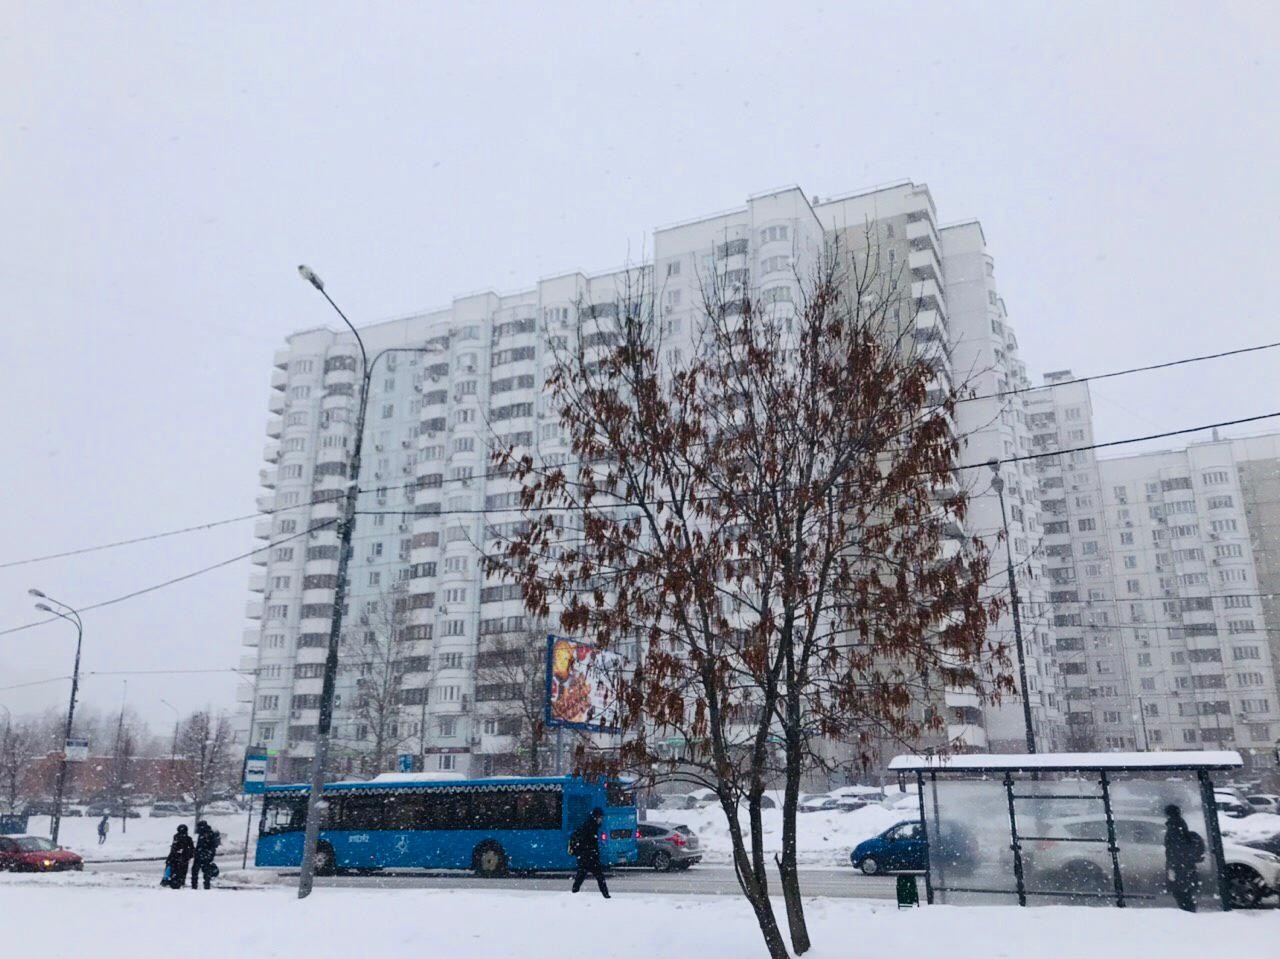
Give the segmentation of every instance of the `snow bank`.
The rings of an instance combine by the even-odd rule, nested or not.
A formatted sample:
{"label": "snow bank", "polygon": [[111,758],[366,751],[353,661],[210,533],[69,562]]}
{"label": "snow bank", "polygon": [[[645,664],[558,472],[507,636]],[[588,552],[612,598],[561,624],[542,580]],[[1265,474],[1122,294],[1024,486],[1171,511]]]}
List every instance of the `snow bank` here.
{"label": "snow bank", "polygon": [[[877,804],[847,813],[829,811],[799,814],[797,818],[798,859],[802,863],[812,865],[847,865],[854,846],[907,818],[915,818],[909,813],[887,810]],[[647,816],[651,821],[684,824],[698,835],[705,861],[713,863],[729,863],[731,855],[729,831],[722,809],[717,805],[693,810],[652,809]],[[762,810],[765,847],[768,855],[781,851],[782,814],[780,809]],[[748,823],[745,812],[739,818],[745,832]]]}
{"label": "snow bank", "polygon": [[[126,829],[122,830],[119,817],[111,819],[107,841],[102,845],[98,844],[96,817],[63,817],[60,827],[59,844],[79,854],[87,860],[165,857],[177,826],[185,822],[194,837],[193,820],[182,817],[167,817],[151,818],[144,814],[141,818],[128,820]],[[219,856],[243,851],[247,813],[238,815],[205,817],[212,827],[223,835]],[[31,835],[49,837],[49,817],[29,818],[27,833]],[[256,837],[256,814],[253,833]]]}
{"label": "snow bank", "polygon": [[[593,893],[534,893],[503,891],[320,889],[300,903],[291,889],[200,892],[82,886],[3,877],[0,886],[8,916],[21,917],[21,928],[38,931],[39,952],[52,956],[91,956],[103,959],[225,959],[232,956],[277,959],[428,955],[462,959],[562,959],[567,955],[631,959],[686,955],[718,959],[761,957],[766,954],[748,906],[737,897],[617,896],[607,902]],[[1243,957],[1272,955],[1280,930],[1280,912],[1184,914],[1175,910],[934,906],[900,911],[893,905],[844,900],[811,900],[806,908],[814,943],[809,959],[845,959],[853,955],[899,955],[903,952],[955,957],[1035,956],[1039,959],[1130,959],[1135,949],[1165,959],[1199,959],[1224,952]]]}
{"label": "snow bank", "polygon": [[1224,837],[1243,842],[1267,838],[1280,834],[1280,815],[1265,813],[1258,813],[1239,819],[1219,815],[1220,827]]}

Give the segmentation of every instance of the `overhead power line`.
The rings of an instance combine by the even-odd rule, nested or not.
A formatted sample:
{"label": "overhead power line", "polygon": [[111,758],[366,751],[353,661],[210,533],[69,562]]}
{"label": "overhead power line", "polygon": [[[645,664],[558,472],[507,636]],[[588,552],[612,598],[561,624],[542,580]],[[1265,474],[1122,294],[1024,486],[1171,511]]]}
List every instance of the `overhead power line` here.
{"label": "overhead power line", "polygon": [[[0,569],[4,569],[54,560],[136,544],[209,529],[283,512],[306,508],[310,502],[295,505],[262,510],[257,512],[91,546],[0,563]],[[1268,350],[1280,347],[1279,341],[1238,349],[1194,356],[1138,367],[1134,367],[1055,382],[963,398],[962,402],[1004,397],[1117,377]],[[488,472],[472,477],[442,478],[441,483],[465,483],[477,480],[503,477],[501,472]],[[409,483],[387,489],[401,489],[414,484]],[[1160,436],[1178,435],[1168,433]],[[372,492],[362,488],[363,493]]]}

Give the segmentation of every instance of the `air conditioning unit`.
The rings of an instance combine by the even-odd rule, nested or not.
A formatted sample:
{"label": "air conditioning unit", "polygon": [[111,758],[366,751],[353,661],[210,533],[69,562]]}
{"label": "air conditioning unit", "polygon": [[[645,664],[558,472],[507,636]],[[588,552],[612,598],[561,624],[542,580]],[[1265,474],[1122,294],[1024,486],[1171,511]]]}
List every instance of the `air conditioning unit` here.
{"label": "air conditioning unit", "polygon": [[408,532],[410,528],[409,524],[401,522],[398,527],[399,532]]}
{"label": "air conditioning unit", "polygon": [[402,448],[407,449],[411,448],[411,444],[410,440],[406,439],[401,441]]}

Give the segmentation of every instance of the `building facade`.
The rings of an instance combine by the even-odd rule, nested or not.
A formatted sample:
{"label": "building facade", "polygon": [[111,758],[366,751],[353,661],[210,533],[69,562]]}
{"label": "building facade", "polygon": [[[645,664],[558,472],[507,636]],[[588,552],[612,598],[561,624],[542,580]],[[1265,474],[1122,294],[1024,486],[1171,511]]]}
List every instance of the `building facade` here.
{"label": "building facade", "polygon": [[[457,299],[450,307],[380,323],[361,330],[373,366],[335,716],[335,742],[355,756],[374,750],[381,766],[402,755],[419,768],[483,775],[520,769],[520,742],[511,702],[524,694],[508,672],[520,646],[540,642],[515,586],[485,578],[478,557],[521,524],[518,483],[491,468],[487,452],[495,438],[531,450],[541,462],[568,462],[569,452],[541,388],[550,367],[552,338],[573,335],[580,308],[605,316],[636,271],[560,275],[513,295],[480,294]],[[967,385],[979,398],[957,409],[956,429],[964,438],[962,481],[973,495],[972,524],[1002,562],[1001,519],[985,460],[1010,458],[1032,448],[1023,404],[993,395],[1028,382],[994,279],[994,264],[976,221],[940,229],[928,187],[907,183],[821,202],[794,188],[751,197],[741,209],[656,230],[652,264],[642,268],[672,359],[695,347],[695,325],[707,280],[746,287],[782,311],[799,302],[798,280],[831,239],[875,241],[909,280],[916,340],[944,347],[938,377]],[[272,778],[301,779],[313,757],[321,684],[337,570],[337,531],[359,391],[359,352],[351,335],[316,328],[295,334],[274,358],[257,536],[273,544],[255,559],[242,666],[256,671],[256,686],[240,705],[240,726],[250,741],[273,751]],[[1003,465],[1014,559],[1027,610],[1044,610],[1047,596],[1040,554],[1040,492],[1031,463]],[[1013,701],[985,711],[972,693],[947,689],[948,735],[969,749],[1022,748],[1021,704]],[[1029,616],[1026,631],[1030,694],[1043,749],[1056,744],[1060,722],[1052,622],[1040,614]],[[395,701],[391,723],[385,722],[377,695],[382,649],[394,648]],[[1001,637],[1010,632],[1008,616],[995,629]]]}

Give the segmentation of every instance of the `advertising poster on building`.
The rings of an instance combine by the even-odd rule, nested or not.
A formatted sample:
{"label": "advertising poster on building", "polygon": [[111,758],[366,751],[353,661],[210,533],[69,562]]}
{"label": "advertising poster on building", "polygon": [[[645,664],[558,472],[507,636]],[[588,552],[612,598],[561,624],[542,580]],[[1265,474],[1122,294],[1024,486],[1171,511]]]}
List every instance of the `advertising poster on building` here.
{"label": "advertising poster on building", "polygon": [[600,732],[616,732],[615,703],[615,685],[623,660],[616,654],[599,650],[595,646],[549,634],[547,642],[546,685],[546,721],[548,726],[567,727]]}

